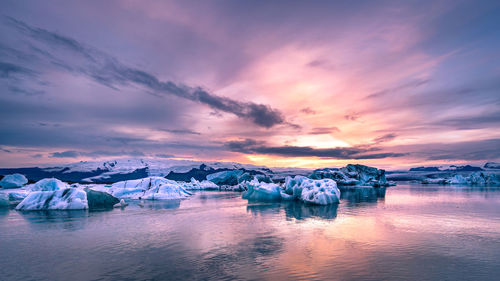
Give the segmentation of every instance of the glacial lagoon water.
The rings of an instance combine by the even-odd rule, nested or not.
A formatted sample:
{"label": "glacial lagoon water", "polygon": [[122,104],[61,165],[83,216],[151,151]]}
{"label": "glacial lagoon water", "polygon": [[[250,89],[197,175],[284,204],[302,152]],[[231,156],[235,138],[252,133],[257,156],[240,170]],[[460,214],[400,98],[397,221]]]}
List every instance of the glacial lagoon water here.
{"label": "glacial lagoon water", "polygon": [[0,210],[0,280],[336,280],[500,280],[500,189],[492,187],[480,188],[400,184],[377,194],[370,192],[343,192],[341,204],[330,206],[309,206],[294,202],[272,203],[249,203],[241,198],[241,193],[225,192],[198,192],[189,199],[180,201],[146,202],[143,207],[133,203],[126,208],[100,211],[32,212],[23,213],[12,210]]}

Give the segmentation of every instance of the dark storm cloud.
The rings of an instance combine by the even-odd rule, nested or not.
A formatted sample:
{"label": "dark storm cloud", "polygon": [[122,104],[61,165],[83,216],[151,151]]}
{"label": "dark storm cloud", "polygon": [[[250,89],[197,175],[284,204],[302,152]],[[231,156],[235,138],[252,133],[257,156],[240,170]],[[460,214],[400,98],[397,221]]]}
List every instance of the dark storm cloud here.
{"label": "dark storm cloud", "polygon": [[[153,92],[172,95],[207,105],[213,109],[233,114],[241,118],[249,120],[259,126],[269,128],[285,122],[283,115],[277,110],[267,105],[238,101],[230,98],[215,95],[199,87],[192,87],[168,81],[161,81],[154,75],[142,70],[126,66],[113,57],[106,54],[94,48],[85,45],[71,38],[44,29],[33,27],[21,21],[8,17],[7,21],[13,28],[38,42],[45,44],[51,48],[61,48],[84,59],[82,63],[75,64],[69,59],[59,58],[58,65],[63,65],[65,70],[72,70],[80,74],[85,75],[102,84],[113,88],[133,84],[142,86]],[[23,68],[5,64],[3,72],[8,73],[15,71],[21,71]],[[43,50],[43,54],[47,54],[48,59],[56,56],[47,50]]]}
{"label": "dark storm cloud", "polygon": [[232,151],[248,154],[264,154],[291,157],[315,157],[339,159],[379,159],[391,157],[399,157],[407,155],[406,153],[393,153],[389,152],[383,153],[370,154],[370,152],[375,151],[380,149],[374,147],[366,148],[351,147],[347,148],[319,148],[290,146],[267,146],[264,142],[260,142],[252,139],[247,139],[240,141],[231,141],[226,143],[227,148]]}

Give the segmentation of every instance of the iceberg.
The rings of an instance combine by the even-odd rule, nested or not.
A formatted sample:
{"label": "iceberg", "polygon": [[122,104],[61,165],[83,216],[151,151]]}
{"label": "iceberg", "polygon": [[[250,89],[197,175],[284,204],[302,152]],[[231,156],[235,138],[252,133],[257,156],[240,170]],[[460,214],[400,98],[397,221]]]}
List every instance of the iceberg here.
{"label": "iceberg", "polygon": [[112,206],[120,201],[115,197],[105,192],[103,192],[92,190],[88,188],[84,189],[87,195],[88,209],[93,210],[91,209],[109,208],[114,207]]}
{"label": "iceberg", "polygon": [[335,181],[340,186],[366,186],[379,187],[388,186],[389,184],[387,181],[385,174],[385,170],[358,164],[348,164],[347,166],[339,169],[333,168],[320,169],[313,171],[310,178],[319,180],[320,179],[331,179]]}
{"label": "iceberg", "polygon": [[157,200],[174,199],[187,198],[193,194],[185,190],[185,189],[175,182],[173,183],[165,183],[149,189],[145,191],[144,196],[143,194],[142,199],[149,200]]}
{"label": "iceberg", "polygon": [[18,188],[28,183],[28,180],[24,175],[16,173],[4,176],[0,181],[0,187],[5,189],[10,188]]}
{"label": "iceberg", "polygon": [[83,189],[67,188],[62,190],[48,191],[38,191],[32,192],[20,203],[16,206],[16,210],[28,211],[41,210],[79,210],[88,209],[87,194]]}
{"label": "iceberg", "polygon": [[493,172],[473,172],[467,176],[462,174],[456,174],[449,177],[439,178],[427,178],[422,180],[421,183],[426,184],[450,184],[473,185],[493,185],[495,186],[500,185],[500,174]]}
{"label": "iceberg", "polygon": [[218,190],[219,188],[219,186],[212,182],[208,180],[204,180],[200,182],[192,177],[190,182],[189,183],[185,183],[183,187],[187,190]]}
{"label": "iceberg", "polygon": [[450,184],[450,180],[449,180],[445,178],[426,178],[428,179],[424,179],[420,182],[423,184]]}
{"label": "iceberg", "polygon": [[326,205],[336,203],[338,203],[340,198],[340,191],[337,187],[336,182],[331,179],[326,179],[316,180],[312,179],[302,176],[297,176],[293,177],[287,177],[285,180],[284,193],[296,199],[298,199],[306,203],[321,205]]}
{"label": "iceberg", "polygon": [[152,200],[175,199],[180,199],[188,197],[192,194],[183,188],[182,184],[175,181],[166,179],[162,177],[149,177],[141,179],[124,181],[115,183],[105,189],[99,188],[100,191],[105,191],[119,199],[143,199]]}
{"label": "iceberg", "polygon": [[240,183],[239,178],[243,175],[243,171],[241,170],[230,170],[228,171],[223,171],[207,175],[207,180],[208,180],[220,186],[223,185],[228,185],[232,186],[236,185]]}
{"label": "iceberg", "polygon": [[40,180],[36,183],[25,186],[25,189],[29,191],[54,191],[66,189],[71,187],[67,184],[68,183],[63,182],[58,179],[54,178],[47,178]]}
{"label": "iceberg", "polygon": [[277,184],[260,182],[256,179],[252,180],[252,181],[245,183],[247,187],[247,191],[242,194],[242,198],[251,201],[259,201],[264,202],[281,201],[281,195],[280,186]]}
{"label": "iceberg", "polygon": [[10,206],[9,197],[6,193],[0,193],[0,208],[8,208]]}
{"label": "iceberg", "polygon": [[494,162],[487,162],[484,166],[485,169],[500,170],[500,163]]}

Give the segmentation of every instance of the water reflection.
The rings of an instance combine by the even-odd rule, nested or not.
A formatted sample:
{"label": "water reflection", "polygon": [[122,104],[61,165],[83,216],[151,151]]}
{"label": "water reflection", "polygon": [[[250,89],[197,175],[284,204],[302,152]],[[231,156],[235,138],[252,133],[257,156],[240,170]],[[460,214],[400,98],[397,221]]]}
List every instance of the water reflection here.
{"label": "water reflection", "polygon": [[278,214],[284,212],[287,219],[292,219],[303,220],[309,218],[333,219],[337,218],[338,204],[324,205],[326,206],[306,204],[302,202],[298,201],[283,201],[274,203],[250,204],[247,207],[247,211],[255,215],[263,215]]}
{"label": "water reflection", "polygon": [[332,280],[496,280],[500,272],[498,265],[500,249],[500,191],[469,189],[429,188],[413,185],[403,185],[386,189],[360,189],[343,191],[340,205],[315,206],[293,201],[273,203],[249,203],[241,198],[241,193],[199,192],[187,200],[161,201],[128,201],[128,208],[97,212],[21,212],[6,209],[0,219],[0,259],[2,280],[31,280],[35,277],[41,280],[166,280]]}
{"label": "water reflection", "polygon": [[89,214],[88,210],[80,210],[62,211],[52,210],[50,211],[32,211],[26,212],[17,211],[21,216],[34,230],[51,229],[57,229],[74,231],[82,229],[86,227]]}
{"label": "water reflection", "polygon": [[133,201],[129,202],[130,206],[127,207],[132,207],[136,206],[141,208],[144,209],[156,210],[165,209],[177,209],[180,207],[181,203],[182,200],[178,199],[180,200],[151,200],[137,201]]}
{"label": "water reflection", "polygon": [[379,201],[384,199],[386,194],[386,188],[384,187],[379,188],[365,187],[357,187],[359,188],[348,189],[341,192],[341,199],[349,203],[362,203],[360,202],[376,203]]}

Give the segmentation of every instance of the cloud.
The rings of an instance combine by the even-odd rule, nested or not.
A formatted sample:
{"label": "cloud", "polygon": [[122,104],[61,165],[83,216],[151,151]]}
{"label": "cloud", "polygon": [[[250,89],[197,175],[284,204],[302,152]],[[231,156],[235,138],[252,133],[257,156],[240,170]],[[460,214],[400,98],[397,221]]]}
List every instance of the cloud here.
{"label": "cloud", "polygon": [[310,107],[307,107],[303,108],[300,110],[301,112],[309,115],[313,115],[316,114],[316,111],[310,108]]}
{"label": "cloud", "polygon": [[12,74],[19,74],[30,75],[30,76],[35,74],[36,72],[27,68],[14,64],[0,61],[0,78],[7,78],[12,76]]}
{"label": "cloud", "polygon": [[76,158],[80,156],[80,153],[76,151],[69,150],[67,151],[59,152],[55,152],[50,154],[50,157],[55,158]]}
{"label": "cloud", "polygon": [[344,115],[344,119],[352,121],[357,121],[361,116],[360,114],[356,112],[354,112]]}
{"label": "cloud", "polygon": [[377,144],[384,142],[386,142],[394,139],[398,136],[397,135],[393,133],[388,133],[390,134],[387,134],[377,137],[373,139],[373,142]]}
{"label": "cloud", "polygon": [[175,155],[165,154],[156,154],[155,156],[159,158],[163,158],[167,159],[169,158],[173,158],[177,157]]}
{"label": "cloud", "polygon": [[389,94],[396,93],[400,94],[402,92],[401,91],[414,89],[427,84],[432,80],[429,79],[417,79],[401,85],[394,87],[382,90],[368,95],[366,98],[367,99],[379,98]]}
{"label": "cloud", "polygon": [[334,126],[330,127],[317,127],[312,129],[309,133],[310,134],[314,135],[331,134],[336,132],[340,132],[340,129]]}
{"label": "cloud", "polygon": [[192,130],[186,129],[161,129],[159,130],[174,134],[185,135],[185,134],[190,135],[201,135],[201,133]]}
{"label": "cloud", "polygon": [[58,152],[51,153],[50,156],[52,158],[68,158],[89,157],[96,158],[100,157],[113,156],[124,156],[141,157],[146,155],[143,152],[139,151],[93,151],[89,152],[69,150],[68,151]]}
{"label": "cloud", "polygon": [[[77,73],[88,77],[99,83],[115,89],[119,86],[125,86],[131,84],[139,85],[153,92],[180,97],[206,105],[213,109],[224,112],[231,113],[243,119],[249,120],[259,126],[269,128],[286,122],[281,112],[267,105],[235,100],[227,97],[215,95],[200,87],[192,87],[170,81],[162,81],[152,74],[142,70],[126,66],[113,57],[94,48],[85,45],[71,38],[44,29],[33,27],[21,21],[7,17],[7,21],[12,27],[40,43],[46,44],[51,48],[61,48],[84,60],[76,63],[60,57],[57,65],[62,66],[66,70],[72,70]],[[23,69],[5,63],[3,73],[9,73],[13,71],[19,71]],[[51,54],[46,49],[44,53]]]}
{"label": "cloud", "polygon": [[0,147],[0,151],[2,151],[7,153],[11,153],[13,152],[9,150],[2,147]]}
{"label": "cloud", "polygon": [[292,157],[315,157],[339,159],[378,159],[392,157],[399,157],[407,155],[406,153],[390,153],[366,154],[375,150],[380,150],[377,148],[364,148],[352,147],[346,148],[342,147],[336,148],[319,148],[291,146],[268,146],[263,142],[258,141],[251,139],[246,139],[241,141],[231,141],[226,143],[226,147],[233,152],[239,152],[249,154],[265,154]]}

